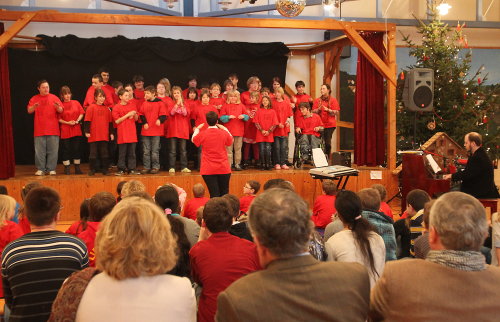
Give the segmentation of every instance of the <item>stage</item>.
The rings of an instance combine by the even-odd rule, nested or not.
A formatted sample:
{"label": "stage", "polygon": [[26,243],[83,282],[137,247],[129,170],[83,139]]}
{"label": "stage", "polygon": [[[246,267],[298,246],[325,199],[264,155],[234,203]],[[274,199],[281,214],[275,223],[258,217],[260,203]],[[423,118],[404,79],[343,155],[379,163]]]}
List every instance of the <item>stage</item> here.
{"label": "stage", "polygon": [[[83,175],[63,175],[63,165],[58,165],[56,176],[35,176],[35,167],[31,165],[16,165],[16,177],[5,180],[0,180],[0,185],[5,185],[12,196],[21,203],[20,191],[25,184],[31,181],[39,181],[44,185],[56,189],[61,195],[63,207],[60,220],[64,222],[71,222],[79,219],[79,207],[82,200],[90,197],[94,194],[101,191],[107,191],[116,195],[116,186],[120,181],[129,180],[139,180],[144,183],[149,194],[153,195],[158,187],[167,183],[173,183],[185,189],[188,195],[188,199],[192,198],[192,188],[194,184],[199,183],[205,184],[199,172],[185,173],[177,172],[173,175],[164,170],[157,174],[115,176],[114,169],[107,176],[97,173],[93,176],[87,176],[88,164],[82,164]],[[314,199],[322,193],[320,180],[313,179],[308,172],[309,167],[304,169],[276,170],[265,171],[256,169],[245,170],[232,173],[230,183],[230,193],[242,197],[244,183],[249,180],[257,180],[263,185],[267,180],[275,178],[282,178],[293,183],[297,192],[312,206]],[[346,189],[357,191],[377,183],[385,185],[387,190],[387,198],[391,197],[398,192],[397,176],[387,169],[359,167],[359,176],[350,176]],[[392,209],[398,209],[400,200],[396,197],[391,204]],[[372,179],[372,177],[381,177],[381,179]],[[75,171],[72,166],[71,171]]]}

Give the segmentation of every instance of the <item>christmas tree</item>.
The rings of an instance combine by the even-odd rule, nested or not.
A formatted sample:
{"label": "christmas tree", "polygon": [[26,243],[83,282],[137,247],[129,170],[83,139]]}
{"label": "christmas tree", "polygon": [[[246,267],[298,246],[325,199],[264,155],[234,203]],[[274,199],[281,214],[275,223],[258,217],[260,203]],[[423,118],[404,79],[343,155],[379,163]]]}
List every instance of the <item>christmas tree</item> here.
{"label": "christmas tree", "polygon": [[[403,35],[403,39],[410,48],[410,55],[416,58],[416,64],[407,68],[431,68],[434,72],[434,112],[413,112],[406,109],[401,101],[406,70],[399,75],[397,95],[398,100],[397,111],[397,141],[398,149],[405,150],[418,148],[437,132],[444,132],[451,136],[457,143],[463,144],[464,134],[473,131],[480,133],[483,137],[483,145],[492,159],[499,159],[500,133],[495,115],[499,115],[500,97],[500,85],[484,85],[487,76],[483,67],[476,71],[471,72],[472,51],[468,46],[467,40],[463,33],[466,24],[458,24],[453,28],[441,21],[436,9],[436,4],[433,0],[428,7],[432,19],[427,24],[419,20],[417,31],[422,37],[422,45],[417,45],[409,37]],[[414,130],[414,121],[417,126]]]}

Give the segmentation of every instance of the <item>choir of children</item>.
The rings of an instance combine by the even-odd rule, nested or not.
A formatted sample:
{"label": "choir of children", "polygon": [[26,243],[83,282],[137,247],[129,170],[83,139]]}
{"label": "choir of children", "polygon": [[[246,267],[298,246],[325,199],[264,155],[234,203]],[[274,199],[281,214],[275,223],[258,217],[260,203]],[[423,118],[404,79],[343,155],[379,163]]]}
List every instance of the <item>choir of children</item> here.
{"label": "choir of children", "polygon": [[[222,88],[218,83],[206,84],[203,89],[198,88],[197,76],[188,76],[188,88],[183,90],[177,86],[171,87],[169,79],[163,78],[154,86],[144,86],[144,76],[135,74],[131,85],[113,81],[113,86],[109,85],[109,71],[104,68],[93,76],[82,107],[79,102],[71,99],[71,89],[67,86],[62,86],[60,93],[63,111],[57,115],[60,124],[65,174],[70,174],[70,164],[73,159],[76,174],[82,174],[79,167],[81,155],[80,148],[82,133],[80,123],[84,120],[84,132],[90,146],[90,176],[99,171],[106,175],[109,167],[117,161],[118,169],[115,175],[134,174],[157,174],[162,167],[175,174],[177,160],[181,171],[189,174],[188,161],[188,147],[193,146],[189,141],[195,128],[205,124],[200,130],[207,128],[206,114],[211,111],[216,113],[233,138],[233,143],[227,147],[228,162],[232,170],[240,171],[250,165],[252,160],[263,169],[289,169],[288,138],[293,121],[297,138],[316,148],[321,131],[325,139],[326,152],[329,153],[332,134],[335,129],[339,108],[337,101],[330,94],[330,85],[321,85],[321,96],[315,100],[311,111],[312,98],[304,92],[305,85],[303,81],[296,82],[297,94],[290,98],[285,94],[281,80],[275,76],[272,83],[273,93],[254,75],[247,80],[248,91],[242,92],[238,87],[238,76],[232,73]],[[138,158],[142,158],[143,169],[138,172],[136,153]],[[198,150],[198,159],[202,153]]]}

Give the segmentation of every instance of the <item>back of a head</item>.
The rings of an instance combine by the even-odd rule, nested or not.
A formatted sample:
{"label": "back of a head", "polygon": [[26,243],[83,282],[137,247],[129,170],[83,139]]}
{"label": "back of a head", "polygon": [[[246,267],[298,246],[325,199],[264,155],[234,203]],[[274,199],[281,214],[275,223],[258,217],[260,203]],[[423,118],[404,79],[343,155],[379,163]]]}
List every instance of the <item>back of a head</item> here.
{"label": "back of a head", "polygon": [[0,185],[0,195],[8,195],[8,191],[6,186],[2,185]]}
{"label": "back of a head", "polygon": [[99,192],[90,198],[89,205],[90,221],[96,222],[100,222],[107,215],[111,212],[113,208],[116,204],[116,199],[111,193],[107,192]]}
{"label": "back of a head", "polygon": [[229,230],[232,224],[233,218],[230,204],[225,198],[219,197],[215,197],[217,198],[212,198],[205,204],[203,212],[203,219],[208,229],[211,233],[223,232]]}
{"label": "back of a head", "polygon": [[26,185],[22,187],[21,193],[21,197],[23,201],[24,201],[26,197],[31,190],[35,188],[41,187],[43,186],[40,182],[36,181],[33,181],[26,184]]}
{"label": "back of a head", "polygon": [[203,185],[200,183],[196,183],[193,187],[193,194],[195,198],[199,198],[203,197],[205,193],[205,189]]}
{"label": "back of a head", "polygon": [[429,195],[426,191],[419,189],[414,189],[409,192],[406,198],[407,203],[412,206],[413,209],[418,212],[419,211],[424,208],[425,204],[431,200],[430,196]]}
{"label": "back of a head", "polygon": [[236,218],[239,216],[240,212],[240,202],[238,197],[234,195],[230,194],[225,194],[225,195],[221,197],[224,198],[229,204],[231,212],[232,217]]}
{"label": "back of a head", "polygon": [[336,194],[337,190],[337,189],[336,185],[333,180],[323,180],[322,184],[322,188],[326,195],[328,195],[332,196]]}
{"label": "back of a head", "polygon": [[122,200],[102,222],[96,237],[96,248],[97,268],[118,280],[143,276],[151,276],[163,274],[173,268],[177,262],[176,247],[176,241],[172,234],[169,222],[159,208],[153,203],[138,197],[130,197]]}
{"label": "back of a head", "polygon": [[444,247],[450,250],[467,251],[471,250],[475,251],[479,251],[488,233],[488,227],[485,210],[481,203],[475,198],[467,194],[460,192],[450,192],[443,195],[436,200],[432,206],[430,213],[430,226],[435,228]]}
{"label": "back of a head", "polygon": [[142,198],[146,200],[154,203],[154,199],[152,198],[150,194],[145,191],[137,191],[130,193],[124,198],[133,197],[138,197]]}
{"label": "back of a head", "polygon": [[208,126],[215,126],[217,124],[218,116],[214,111],[208,111],[210,112],[206,113],[206,118]]}
{"label": "back of a head", "polygon": [[3,226],[5,221],[10,219],[11,214],[12,216],[16,206],[16,202],[15,199],[10,196],[6,195],[0,194],[0,227],[2,227]]}
{"label": "back of a head", "polygon": [[146,189],[145,185],[140,181],[136,180],[132,180],[125,183],[122,188],[121,193],[122,198],[126,196],[131,193],[139,191],[145,191]]}
{"label": "back of a head", "polygon": [[270,250],[272,254],[280,258],[294,256],[308,250],[308,243],[312,232],[313,226],[311,219],[311,215],[306,202],[294,192],[286,189],[269,189],[255,198],[250,207],[249,214],[249,223],[252,234],[258,238],[260,244]]}
{"label": "back of a head", "polygon": [[47,187],[38,187],[31,190],[27,195],[25,201],[25,213],[30,223],[31,224],[39,227],[52,224],[56,221],[57,214],[60,212],[61,202],[58,192],[51,188]]}
{"label": "back of a head", "polygon": [[430,217],[430,212],[435,200],[431,200],[425,204],[424,207],[423,220],[423,224],[424,224],[426,229],[429,229]]}
{"label": "back of a head", "polygon": [[378,191],[380,196],[381,202],[385,200],[387,192],[385,186],[381,184],[373,184],[371,188],[372,188]]}
{"label": "back of a head", "polygon": [[161,207],[164,211],[168,209],[173,213],[179,213],[179,196],[177,190],[171,185],[166,184],[157,189],[154,199],[157,205]]}
{"label": "back of a head", "polygon": [[292,191],[294,191],[294,187],[293,186],[290,182],[285,180],[281,178],[274,178],[276,179],[271,179],[266,182],[263,187],[264,191],[274,188],[286,189]]}
{"label": "back of a head", "polygon": [[372,188],[366,188],[361,190],[357,193],[357,194],[361,200],[363,208],[363,210],[373,211],[374,212],[379,212],[381,200],[378,191]]}

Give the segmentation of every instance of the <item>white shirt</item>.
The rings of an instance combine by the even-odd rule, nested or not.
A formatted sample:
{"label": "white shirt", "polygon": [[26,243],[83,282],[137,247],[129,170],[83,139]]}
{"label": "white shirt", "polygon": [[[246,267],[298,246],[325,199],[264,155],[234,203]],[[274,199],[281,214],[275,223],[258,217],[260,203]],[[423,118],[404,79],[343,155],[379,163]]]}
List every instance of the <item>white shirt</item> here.
{"label": "white shirt", "polygon": [[370,233],[369,239],[371,250],[374,260],[374,266],[378,275],[371,270],[369,259],[364,257],[358,244],[351,230],[344,230],[337,233],[327,240],[325,244],[326,251],[328,255],[327,261],[354,262],[360,263],[366,267],[369,274],[371,287],[373,287],[378,279],[382,274],[385,263],[385,245],[381,236],[374,232]]}
{"label": "white shirt", "polygon": [[195,295],[189,279],[166,274],[147,277],[132,278],[119,281],[112,278],[104,272],[95,276],[88,285],[77,310],[76,321],[172,321],[196,321],[196,304]]}

